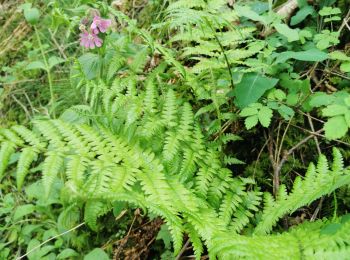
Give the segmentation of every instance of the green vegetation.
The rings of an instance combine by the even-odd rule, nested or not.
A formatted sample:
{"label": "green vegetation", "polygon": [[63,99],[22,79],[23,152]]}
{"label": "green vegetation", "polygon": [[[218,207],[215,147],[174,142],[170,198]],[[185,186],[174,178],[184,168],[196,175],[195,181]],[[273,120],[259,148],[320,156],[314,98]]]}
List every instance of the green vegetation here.
{"label": "green vegetation", "polygon": [[140,1],[40,0],[13,4],[7,0],[0,11],[5,19],[0,18],[0,58],[2,65],[0,76],[0,259],[303,259],[348,259],[350,254],[350,170],[349,166],[350,150],[350,59],[349,50],[350,12],[346,1],[324,0],[313,1],[299,0],[291,1],[167,0]]}

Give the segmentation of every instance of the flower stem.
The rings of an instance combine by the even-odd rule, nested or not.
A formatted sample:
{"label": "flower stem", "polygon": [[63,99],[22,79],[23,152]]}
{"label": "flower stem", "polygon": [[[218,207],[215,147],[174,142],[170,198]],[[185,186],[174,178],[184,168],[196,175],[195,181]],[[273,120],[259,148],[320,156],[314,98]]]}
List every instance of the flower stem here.
{"label": "flower stem", "polygon": [[55,100],[54,96],[52,80],[50,68],[47,60],[44,51],[41,41],[39,33],[36,26],[34,26],[34,28],[36,36],[39,46],[41,53],[46,69],[48,79],[50,94],[50,100],[49,105],[51,106],[52,112],[53,117],[56,118],[55,113]]}

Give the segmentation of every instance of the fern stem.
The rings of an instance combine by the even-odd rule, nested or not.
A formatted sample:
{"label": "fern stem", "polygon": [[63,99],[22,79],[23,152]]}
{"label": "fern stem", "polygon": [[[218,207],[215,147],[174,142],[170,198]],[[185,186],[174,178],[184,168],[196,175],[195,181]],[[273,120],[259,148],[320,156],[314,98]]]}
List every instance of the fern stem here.
{"label": "fern stem", "polygon": [[227,65],[228,70],[230,77],[231,88],[233,89],[234,87],[233,77],[230,64],[224,49],[220,41],[217,36],[215,31],[208,20],[206,19],[205,19],[208,25],[212,31],[213,33],[213,35],[219,46],[221,50],[224,57],[225,61]]}
{"label": "fern stem", "polygon": [[34,26],[34,28],[36,36],[39,46],[41,53],[46,69],[48,79],[50,94],[50,101],[49,103],[52,109],[52,113],[54,118],[55,118],[55,102],[53,88],[52,79],[49,65],[45,55],[43,47],[41,41],[39,33],[36,26]]}

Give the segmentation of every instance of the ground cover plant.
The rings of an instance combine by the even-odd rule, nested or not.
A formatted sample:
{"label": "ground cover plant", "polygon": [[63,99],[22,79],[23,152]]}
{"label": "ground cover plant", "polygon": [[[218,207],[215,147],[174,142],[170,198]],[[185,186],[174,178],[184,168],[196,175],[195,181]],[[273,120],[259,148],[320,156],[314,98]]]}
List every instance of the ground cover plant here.
{"label": "ground cover plant", "polygon": [[247,1],[214,0],[92,1],[41,0],[35,1],[7,1],[1,4],[0,57],[1,64],[0,83],[0,259],[348,259],[350,254],[350,172],[349,163],[350,93],[350,58],[349,51],[350,14],[348,2],[331,0]]}

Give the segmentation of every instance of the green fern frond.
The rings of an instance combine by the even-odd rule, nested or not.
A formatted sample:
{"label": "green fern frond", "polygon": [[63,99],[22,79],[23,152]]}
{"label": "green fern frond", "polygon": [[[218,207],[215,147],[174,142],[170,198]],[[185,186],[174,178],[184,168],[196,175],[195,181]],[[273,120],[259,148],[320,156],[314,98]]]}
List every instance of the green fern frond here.
{"label": "green fern frond", "polygon": [[[294,211],[303,206],[308,204],[324,195],[326,195],[338,188],[342,186],[350,183],[350,177],[349,170],[332,171],[328,169],[328,163],[326,158],[321,155],[318,164],[317,168],[311,163],[305,175],[304,181],[299,178],[298,176],[294,182],[294,186],[291,193],[287,195],[286,189],[284,185],[281,186],[276,200],[272,199],[271,195],[267,194],[265,196],[265,207],[261,219],[254,232],[256,234],[265,234],[271,231],[272,228],[281,217],[286,214]],[[339,156],[336,161],[340,161]],[[336,152],[338,156],[340,155]]]}
{"label": "green fern frond", "polygon": [[103,215],[109,211],[109,205],[103,202],[96,200],[89,200],[85,205],[84,215],[84,219],[85,221],[92,230],[97,231],[97,218]]}
{"label": "green fern frond", "polygon": [[169,89],[167,93],[162,114],[162,119],[165,126],[169,127],[173,127],[177,126],[177,107],[175,94],[173,90]]}
{"label": "green fern frond", "polygon": [[45,192],[45,196],[48,198],[55,180],[60,172],[63,166],[63,162],[64,162],[62,155],[57,152],[48,152],[45,160],[43,164],[43,168],[42,172],[43,176],[42,178]]}
{"label": "green fern frond", "polygon": [[15,148],[13,144],[7,141],[6,141],[1,144],[0,153],[0,181],[4,175],[5,171],[6,170],[10,160],[11,155],[15,152]]}
{"label": "green fern frond", "polygon": [[20,190],[21,189],[24,182],[24,180],[30,169],[31,163],[37,159],[37,153],[34,148],[28,147],[22,150],[17,166],[16,177],[16,181],[18,190]]}
{"label": "green fern frond", "polygon": [[188,234],[190,240],[192,244],[195,255],[197,260],[201,259],[202,254],[204,250],[203,249],[203,245],[201,239],[196,231],[193,227],[193,226],[187,223],[185,226],[185,228]]}

